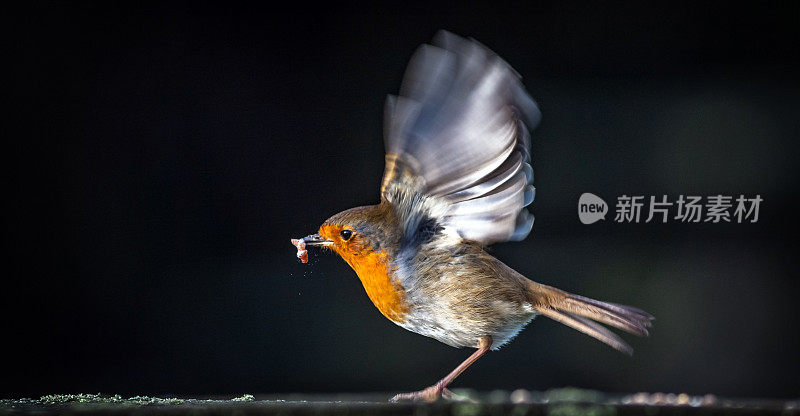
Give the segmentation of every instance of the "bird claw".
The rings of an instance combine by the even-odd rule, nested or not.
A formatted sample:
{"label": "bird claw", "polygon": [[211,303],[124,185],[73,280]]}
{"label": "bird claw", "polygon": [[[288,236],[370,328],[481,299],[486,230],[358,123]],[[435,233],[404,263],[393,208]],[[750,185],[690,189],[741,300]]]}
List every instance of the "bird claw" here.
{"label": "bird claw", "polygon": [[441,397],[447,400],[452,400],[457,401],[464,400],[465,398],[454,393],[450,390],[446,388],[444,388],[442,392]]}
{"label": "bird claw", "polygon": [[434,385],[420,391],[407,393],[401,393],[396,395],[390,399],[390,402],[394,402],[394,403],[403,401],[424,402],[432,403],[436,401],[441,397],[449,399],[455,396],[451,391],[438,385]]}

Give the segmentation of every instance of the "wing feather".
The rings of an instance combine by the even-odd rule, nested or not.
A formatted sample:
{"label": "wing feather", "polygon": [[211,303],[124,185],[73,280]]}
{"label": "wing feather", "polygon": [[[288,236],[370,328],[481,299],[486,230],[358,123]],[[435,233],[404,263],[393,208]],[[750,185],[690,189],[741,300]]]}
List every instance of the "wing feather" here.
{"label": "wing feather", "polygon": [[499,241],[523,239],[530,230],[533,218],[524,208],[533,198],[529,129],[538,123],[540,116],[537,106],[524,89],[516,72],[498,56],[476,41],[465,39],[447,32],[441,32],[434,38],[433,45],[423,45],[414,54],[406,71],[399,96],[388,98],[385,113],[385,135],[387,162],[382,185],[382,196],[393,203],[420,199],[394,197],[398,186],[413,187],[415,192],[438,201],[442,209],[438,220],[461,236],[486,244]]}

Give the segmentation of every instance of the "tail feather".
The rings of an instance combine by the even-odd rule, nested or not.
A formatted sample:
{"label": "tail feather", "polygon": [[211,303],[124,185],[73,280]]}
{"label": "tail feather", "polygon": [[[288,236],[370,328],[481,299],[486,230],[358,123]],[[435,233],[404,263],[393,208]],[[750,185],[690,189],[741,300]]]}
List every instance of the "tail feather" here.
{"label": "tail feather", "polygon": [[534,283],[531,288],[532,298],[535,310],[539,313],[593,337],[622,352],[632,356],[633,349],[618,336],[606,328],[598,324],[598,322],[618,328],[626,332],[641,336],[648,336],[648,330],[654,317],[643,310],[629,306],[600,301],[572,294],[547,286]]}
{"label": "tail feather", "polygon": [[628,314],[640,317],[649,321],[653,320],[654,317],[641,309],[630,306],[607,302],[603,302],[577,295],[569,294],[570,298],[589,304],[600,307],[622,314]]}
{"label": "tail feather", "polygon": [[633,348],[625,342],[617,335],[606,328],[588,319],[565,312],[552,309],[543,308],[538,310],[541,314],[586,334],[628,355],[633,355]]}
{"label": "tail feather", "polygon": [[556,305],[559,309],[595,320],[639,336],[645,336],[649,334],[646,328],[651,325],[650,320],[626,311],[615,310],[610,308],[611,305],[605,305],[601,302],[595,301],[588,303],[583,300],[571,297],[564,300],[563,305]]}

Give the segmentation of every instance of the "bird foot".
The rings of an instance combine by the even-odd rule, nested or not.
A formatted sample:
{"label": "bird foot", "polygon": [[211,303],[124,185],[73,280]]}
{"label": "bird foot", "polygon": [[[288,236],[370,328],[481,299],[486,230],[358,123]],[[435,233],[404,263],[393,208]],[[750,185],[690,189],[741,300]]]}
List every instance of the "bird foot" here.
{"label": "bird foot", "polygon": [[405,401],[422,402],[422,401],[430,403],[437,401],[440,397],[444,397],[446,400],[456,396],[451,391],[437,384],[416,392],[404,393],[398,394],[391,398],[389,402],[398,402]]}

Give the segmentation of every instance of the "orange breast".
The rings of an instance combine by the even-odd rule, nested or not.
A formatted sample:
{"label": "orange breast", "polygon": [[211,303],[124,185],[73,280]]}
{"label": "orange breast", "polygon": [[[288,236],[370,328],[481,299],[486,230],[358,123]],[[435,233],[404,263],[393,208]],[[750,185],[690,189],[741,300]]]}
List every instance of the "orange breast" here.
{"label": "orange breast", "polygon": [[404,289],[397,281],[390,276],[385,253],[375,252],[370,252],[359,255],[346,255],[350,253],[341,253],[343,258],[356,272],[369,298],[382,314],[394,322],[403,323],[408,309],[406,302]]}
{"label": "orange breast", "polygon": [[400,284],[390,273],[388,257],[384,252],[374,250],[371,245],[363,241],[360,236],[354,236],[348,241],[344,241],[340,238],[340,234],[343,229],[342,225],[323,225],[318,232],[321,236],[334,242],[330,247],[352,267],[357,274],[369,298],[382,314],[392,321],[399,323],[405,323],[408,310],[404,288]]}

